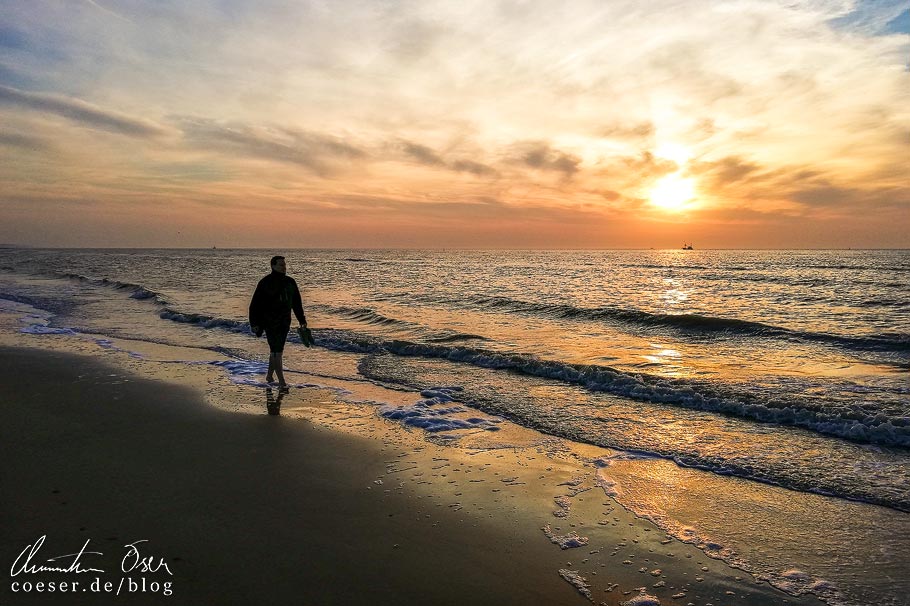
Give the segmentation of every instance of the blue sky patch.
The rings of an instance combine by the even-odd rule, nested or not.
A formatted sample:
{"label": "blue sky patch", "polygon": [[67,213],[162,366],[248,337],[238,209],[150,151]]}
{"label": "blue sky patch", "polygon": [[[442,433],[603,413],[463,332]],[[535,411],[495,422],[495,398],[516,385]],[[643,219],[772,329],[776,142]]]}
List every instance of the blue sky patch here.
{"label": "blue sky patch", "polygon": [[893,34],[910,34],[910,8],[907,9],[887,24],[884,33]]}

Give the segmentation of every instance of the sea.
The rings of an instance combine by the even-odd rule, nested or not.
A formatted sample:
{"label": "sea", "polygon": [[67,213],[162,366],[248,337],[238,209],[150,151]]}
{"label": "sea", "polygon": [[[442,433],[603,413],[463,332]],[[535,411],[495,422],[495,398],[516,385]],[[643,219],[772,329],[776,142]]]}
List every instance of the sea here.
{"label": "sea", "polygon": [[[809,502],[797,513],[770,502],[745,512],[723,511],[728,524],[755,527],[749,538],[730,533],[739,566],[754,572],[769,568],[816,569],[844,604],[906,604],[910,590],[910,288],[910,250],[743,251],[739,250],[490,250],[0,249],[0,305],[28,311],[22,330],[40,336],[70,332],[207,349],[236,361],[231,371],[254,387],[250,369],[261,372],[267,344],[251,335],[246,313],[256,282],[268,272],[271,254],[283,253],[300,289],[317,346],[306,351],[292,332],[285,357],[289,370],[349,381],[367,381],[417,393],[441,389],[467,406],[562,439],[609,448],[708,475],[714,493],[772,494],[783,502]],[[637,493],[628,506],[648,518],[647,494]],[[427,424],[424,430],[444,436],[453,426]],[[665,519],[673,509],[666,507],[650,517],[676,529]]]}

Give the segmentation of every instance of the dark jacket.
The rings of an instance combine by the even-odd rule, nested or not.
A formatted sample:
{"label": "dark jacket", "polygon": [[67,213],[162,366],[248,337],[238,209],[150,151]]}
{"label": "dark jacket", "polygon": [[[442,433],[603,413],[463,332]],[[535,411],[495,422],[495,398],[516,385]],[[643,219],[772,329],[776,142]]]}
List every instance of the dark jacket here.
{"label": "dark jacket", "polygon": [[296,283],[293,279],[279,272],[274,271],[260,280],[252,298],[249,309],[249,321],[251,326],[256,326],[263,328],[284,324],[290,325],[292,309],[300,324],[306,325],[306,319],[303,311],[300,292]]}

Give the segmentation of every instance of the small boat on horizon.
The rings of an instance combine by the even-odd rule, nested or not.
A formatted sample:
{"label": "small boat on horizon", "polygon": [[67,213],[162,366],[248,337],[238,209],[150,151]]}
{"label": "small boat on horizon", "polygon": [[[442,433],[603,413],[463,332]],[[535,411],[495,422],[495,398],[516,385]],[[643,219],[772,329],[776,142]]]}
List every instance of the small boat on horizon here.
{"label": "small boat on horizon", "polygon": [[684,247],[683,245],[682,250],[694,250],[694,248],[692,244],[684,244]]}

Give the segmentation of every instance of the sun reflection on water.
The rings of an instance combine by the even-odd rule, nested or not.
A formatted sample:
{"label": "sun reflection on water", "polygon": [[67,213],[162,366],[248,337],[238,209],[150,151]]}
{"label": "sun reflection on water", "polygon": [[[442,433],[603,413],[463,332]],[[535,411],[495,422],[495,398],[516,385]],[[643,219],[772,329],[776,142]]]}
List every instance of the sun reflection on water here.
{"label": "sun reflection on water", "polygon": [[682,363],[683,354],[675,349],[669,348],[663,345],[653,343],[648,345],[656,350],[640,356],[651,364],[657,366],[661,375],[677,377],[689,375],[693,371]]}

